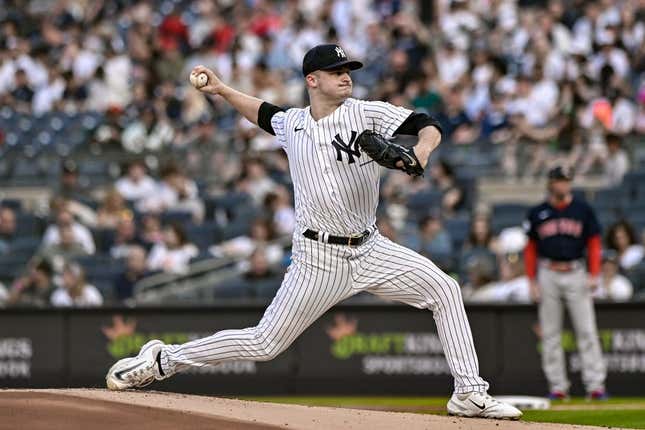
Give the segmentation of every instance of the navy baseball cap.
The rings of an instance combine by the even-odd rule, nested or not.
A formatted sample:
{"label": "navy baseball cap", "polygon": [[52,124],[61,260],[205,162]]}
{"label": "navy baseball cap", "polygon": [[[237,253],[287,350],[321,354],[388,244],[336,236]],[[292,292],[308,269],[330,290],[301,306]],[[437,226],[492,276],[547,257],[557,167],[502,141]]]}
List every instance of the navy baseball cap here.
{"label": "navy baseball cap", "polygon": [[573,177],[571,170],[563,166],[558,166],[551,169],[548,173],[548,180],[559,180],[572,181]]}
{"label": "navy baseball cap", "polygon": [[335,44],[323,44],[311,48],[305,55],[303,59],[302,71],[304,76],[318,70],[332,70],[347,66],[350,70],[357,70],[364,65],[358,61],[352,61],[348,59],[342,47]]}

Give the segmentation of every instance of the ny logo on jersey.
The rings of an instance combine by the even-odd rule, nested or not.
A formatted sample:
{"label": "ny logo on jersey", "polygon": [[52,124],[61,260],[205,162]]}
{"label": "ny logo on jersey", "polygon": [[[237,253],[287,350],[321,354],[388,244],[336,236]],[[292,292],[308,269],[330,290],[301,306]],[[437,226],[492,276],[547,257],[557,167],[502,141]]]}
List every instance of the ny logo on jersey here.
{"label": "ny logo on jersey", "polygon": [[354,156],[359,157],[361,154],[358,148],[358,142],[356,141],[357,131],[351,131],[351,135],[349,143],[345,143],[339,134],[337,134],[332,142],[332,144],[336,150],[337,156],[337,161],[342,162],[343,160],[342,156],[342,152],[345,152],[348,156],[348,164],[355,163]]}
{"label": "ny logo on jersey", "polygon": [[338,45],[335,49],[336,52],[339,58],[346,58],[346,55],[343,49],[339,46]]}

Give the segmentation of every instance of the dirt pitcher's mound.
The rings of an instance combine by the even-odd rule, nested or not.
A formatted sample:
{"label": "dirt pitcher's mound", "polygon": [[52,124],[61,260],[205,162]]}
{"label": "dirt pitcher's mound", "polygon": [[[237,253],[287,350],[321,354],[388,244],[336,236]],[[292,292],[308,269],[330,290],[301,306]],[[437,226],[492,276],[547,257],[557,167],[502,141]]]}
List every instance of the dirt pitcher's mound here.
{"label": "dirt pitcher's mound", "polygon": [[363,429],[374,430],[415,430],[419,429],[464,430],[474,429],[483,430],[593,429],[593,427],[573,426],[539,423],[509,422],[475,419],[461,419],[450,417],[419,414],[274,404],[168,393],[139,391],[117,392],[94,389],[68,389],[64,390],[0,390],[0,430],[28,429],[33,430],[74,430],[78,429],[105,430],[135,429],[140,430],[198,430],[203,429],[234,430],[296,429],[309,430]]}

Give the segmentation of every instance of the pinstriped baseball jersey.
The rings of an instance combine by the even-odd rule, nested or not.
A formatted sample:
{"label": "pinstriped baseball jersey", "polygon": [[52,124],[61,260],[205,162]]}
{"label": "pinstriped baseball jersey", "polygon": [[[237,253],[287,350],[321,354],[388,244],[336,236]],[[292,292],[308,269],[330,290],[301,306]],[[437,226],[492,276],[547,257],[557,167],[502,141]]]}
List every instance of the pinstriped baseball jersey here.
{"label": "pinstriped baseball jersey", "polygon": [[369,129],[389,138],[413,111],[378,101],[363,101],[349,98],[329,116],[315,121],[310,113],[310,108],[294,109],[276,113],[270,122],[278,140],[288,156],[293,183],[297,225],[303,229],[309,228],[338,235],[349,235],[362,232],[374,224],[379,195],[379,165],[360,152],[355,138],[364,130]]}
{"label": "pinstriped baseball jersey", "polygon": [[[454,378],[456,393],[482,392],[488,390],[488,383],[480,377],[477,357],[458,283],[425,257],[382,236],[374,226],[379,193],[379,165],[362,155],[355,138],[367,128],[390,138],[411,114],[410,110],[385,103],[347,99],[330,115],[315,122],[310,113],[310,108],[279,111],[271,117],[271,127],[288,156],[295,193],[296,214],[298,227],[294,233],[292,262],[276,296],[257,325],[249,328],[219,331],[211,336],[179,345],[168,345],[163,348],[159,358],[163,372],[168,376],[186,369],[236,360],[266,361],[272,359],[286,349],[308,327],[336,303],[363,291],[420,308],[432,310],[447,362]],[[306,228],[329,234],[348,236],[369,230],[368,239],[359,246],[335,245],[305,238],[303,232]]]}

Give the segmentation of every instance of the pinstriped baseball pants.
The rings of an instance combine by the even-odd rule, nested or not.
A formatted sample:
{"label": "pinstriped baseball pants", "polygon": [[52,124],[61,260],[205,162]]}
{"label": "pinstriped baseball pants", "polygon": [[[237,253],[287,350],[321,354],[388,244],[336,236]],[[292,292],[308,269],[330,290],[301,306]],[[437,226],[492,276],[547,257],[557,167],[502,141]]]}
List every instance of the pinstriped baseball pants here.
{"label": "pinstriped baseball pants", "polygon": [[292,262],[279,290],[257,326],[238,330],[222,330],[211,336],[178,345],[167,345],[161,351],[161,364],[165,374],[171,375],[192,366],[215,365],[226,361],[241,360],[266,361],[274,358],[283,351],[309,326],[335,304],[362,291],[432,311],[447,362],[455,381],[454,392],[463,393],[488,390],[488,384],[480,377],[477,357],[458,283],[434,265],[431,261],[415,252],[391,241],[375,231],[365,243],[358,247],[326,244],[295,235]]}

